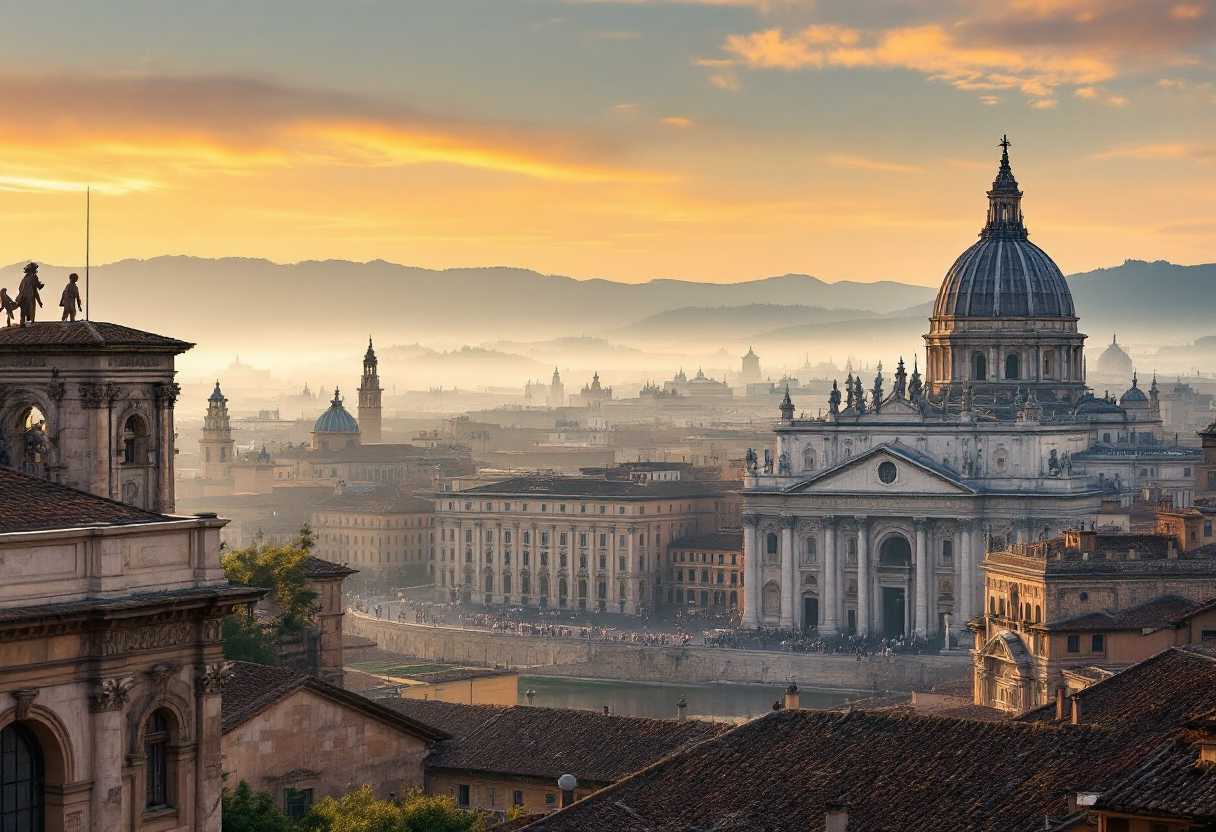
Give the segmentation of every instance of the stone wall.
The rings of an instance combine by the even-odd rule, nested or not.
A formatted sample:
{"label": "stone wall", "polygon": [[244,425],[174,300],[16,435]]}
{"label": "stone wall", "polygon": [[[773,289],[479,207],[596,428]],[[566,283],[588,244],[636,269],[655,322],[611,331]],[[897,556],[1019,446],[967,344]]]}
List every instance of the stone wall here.
{"label": "stone wall", "polygon": [[347,612],[347,632],[374,639],[382,649],[421,659],[481,666],[503,665],[535,675],[654,682],[717,683],[783,683],[793,678],[802,687],[854,691],[925,689],[938,683],[971,675],[970,655],[936,656],[868,657],[859,662],[856,657],[697,647],[648,647],[622,643],[506,635],[379,620],[362,614]]}

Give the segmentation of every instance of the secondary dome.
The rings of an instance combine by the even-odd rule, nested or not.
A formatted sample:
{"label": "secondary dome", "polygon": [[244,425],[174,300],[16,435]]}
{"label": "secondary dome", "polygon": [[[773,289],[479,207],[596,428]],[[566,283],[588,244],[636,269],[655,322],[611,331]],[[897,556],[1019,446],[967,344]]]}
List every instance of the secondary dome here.
{"label": "secondary dome", "polygon": [[1133,360],[1117,343],[1116,337],[1112,336],[1112,342],[1102,353],[1098,359],[1097,370],[1100,375],[1126,378],[1127,374],[1133,371]]}
{"label": "secondary dome", "polygon": [[321,415],[316,421],[313,429],[313,433],[332,433],[351,434],[360,432],[357,420],[346,411],[339,395],[339,391],[335,389],[334,397],[328,410]]}
{"label": "secondary dome", "polygon": [[986,224],[977,243],[959,256],[945,277],[936,300],[934,317],[970,318],[1034,318],[1055,317],[1074,318],[1075,312],[1071,292],[1060,269],[1044,251],[1029,241],[1020,206],[1021,192],[1011,170],[1008,153],[1009,142],[1005,140],[998,174],[988,195],[990,204]]}

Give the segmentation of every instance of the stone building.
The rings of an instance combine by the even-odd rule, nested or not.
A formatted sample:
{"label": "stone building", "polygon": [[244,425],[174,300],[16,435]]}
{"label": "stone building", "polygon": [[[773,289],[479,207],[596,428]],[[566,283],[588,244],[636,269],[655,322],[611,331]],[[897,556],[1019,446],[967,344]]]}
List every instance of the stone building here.
{"label": "stone building", "polygon": [[607,402],[611,401],[613,397],[613,391],[611,387],[606,388],[602,386],[598,372],[594,372],[592,380],[589,384],[584,386],[578,395],[572,400],[572,405],[583,407],[594,410],[598,410]]}
{"label": "stone building", "polygon": [[435,518],[437,558],[434,573],[436,600],[530,605],[553,609],[598,609],[637,614],[666,599],[662,556],[672,540],[737,524],[729,522],[735,483],[692,480],[645,480],[580,477],[526,476],[437,496]]}
{"label": "stone building", "polygon": [[[0,828],[17,832],[96,830],[220,830],[220,694],[230,672],[222,654],[221,622],[234,608],[258,600],[262,590],[229,587],[219,564],[219,530],[224,522],[213,517],[171,517],[93,495],[0,467],[0,730]],[[49,412],[54,420],[71,411],[66,408]],[[72,461],[70,452],[52,458]]]}
{"label": "stone building", "polygon": [[433,522],[435,507],[433,501],[413,496],[405,489],[387,486],[367,491],[343,490],[313,507],[310,521],[316,536],[316,555],[326,561],[356,566],[365,579],[379,585],[401,585],[408,579],[419,579],[427,574],[433,550]]}
{"label": "stone building", "polygon": [[381,800],[409,788],[424,787],[423,759],[430,749],[449,735],[357,694],[292,669],[237,662],[222,697],[222,770],[230,789],[243,780],[256,790],[270,791],[277,806],[295,820],[301,819],[315,801],[325,797],[340,797],[362,784],[368,784]]}
{"label": "stone building", "polygon": [[763,382],[763,377],[760,364],[760,359],[754,352],[753,348],[749,346],[748,353],[741,358],[741,371],[738,380],[740,385],[745,387],[750,384],[757,384]]}
{"label": "stone building", "polygon": [[1134,363],[1132,359],[1118,344],[1116,335],[1112,335],[1112,342],[1099,356],[1096,368],[1096,381],[1111,382],[1126,379],[1134,372]]}
{"label": "stone building", "polygon": [[[1095,520],[1107,485],[1090,471],[1111,461],[1098,452],[1098,431],[1128,435],[1138,416],[1088,392],[1084,379],[1083,339],[1067,282],[1054,262],[1029,240],[1005,145],[980,240],[958,258],[942,282],[929,324],[925,378],[914,361],[910,377],[902,358],[890,380],[879,370],[871,386],[850,374],[841,391],[834,381],[825,417],[796,420],[788,393],[781,406],[774,450],[765,450],[763,461],[750,452],[745,482],[745,626],[818,627],[821,631],[932,637],[942,633],[945,615],[964,622],[981,613],[982,584],[978,568],[986,550],[1057,536],[1062,529]],[[1140,433],[1157,443],[1159,424],[1145,414]],[[811,608],[819,619],[805,618]]]}
{"label": "stone building", "polygon": [[666,590],[665,603],[679,607],[696,607],[709,608],[719,612],[742,613],[743,561],[743,535],[741,529],[726,529],[683,537],[668,544],[664,565]]}
{"label": "stone building", "polygon": [[372,340],[369,336],[369,343],[363,362],[363,373],[358,392],[358,422],[361,427],[362,441],[374,444],[382,441],[382,392],[378,377],[378,361],[373,348]]}
{"label": "stone building", "polygon": [[1195,466],[1196,496],[1211,501],[1216,500],[1216,421],[1214,421],[1198,434],[1201,442],[1201,457]]}
{"label": "stone building", "polygon": [[565,406],[565,400],[564,387],[557,367],[555,367],[548,393],[547,403],[550,408],[557,409]]}
{"label": "stone building", "polygon": [[36,476],[155,512],[174,511],[174,404],[180,390],[174,381],[174,357],[191,348],[192,344],[110,323],[83,321],[75,322],[43,322],[0,330],[0,462]]}
{"label": "stone building", "polygon": [[338,388],[335,388],[334,395],[329,407],[316,421],[310,435],[309,449],[313,451],[325,451],[338,452],[357,447],[361,444],[362,438],[358,422],[346,410]]}
{"label": "stone building", "polygon": [[972,623],[979,646],[974,655],[974,703],[1016,714],[1054,701],[1061,692],[1072,693],[1103,677],[1171,647],[1216,640],[1216,607],[1206,602],[1216,597],[1216,541],[1212,534],[1212,517],[1193,510],[1163,512],[1157,533],[1105,533],[1067,529],[1061,537],[1046,541],[1017,544],[989,553],[983,562],[985,606],[981,617]]}

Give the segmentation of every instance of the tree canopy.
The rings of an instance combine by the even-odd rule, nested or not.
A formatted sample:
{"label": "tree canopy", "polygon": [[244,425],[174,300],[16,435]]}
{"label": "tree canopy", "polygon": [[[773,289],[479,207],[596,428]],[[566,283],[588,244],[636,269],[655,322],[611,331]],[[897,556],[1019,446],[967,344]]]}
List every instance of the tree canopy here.
{"label": "tree canopy", "polygon": [[318,802],[300,823],[301,832],[481,832],[485,827],[485,817],[479,813],[459,810],[450,797],[427,795],[417,789],[411,790],[402,797],[392,800],[378,800],[369,786],[365,785],[339,799],[325,798]]}

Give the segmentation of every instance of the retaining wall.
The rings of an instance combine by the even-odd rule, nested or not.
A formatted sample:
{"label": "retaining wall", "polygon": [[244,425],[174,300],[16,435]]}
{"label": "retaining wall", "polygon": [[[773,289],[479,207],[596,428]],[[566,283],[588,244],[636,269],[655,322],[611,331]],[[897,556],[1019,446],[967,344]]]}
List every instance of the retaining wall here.
{"label": "retaining wall", "polygon": [[382,649],[421,659],[478,666],[506,665],[533,675],[655,682],[690,682],[782,683],[792,679],[804,687],[853,691],[913,691],[971,674],[970,655],[867,657],[858,662],[857,657],[701,647],[656,647],[570,638],[518,636],[379,620],[369,615],[347,612],[344,631],[376,640]]}

